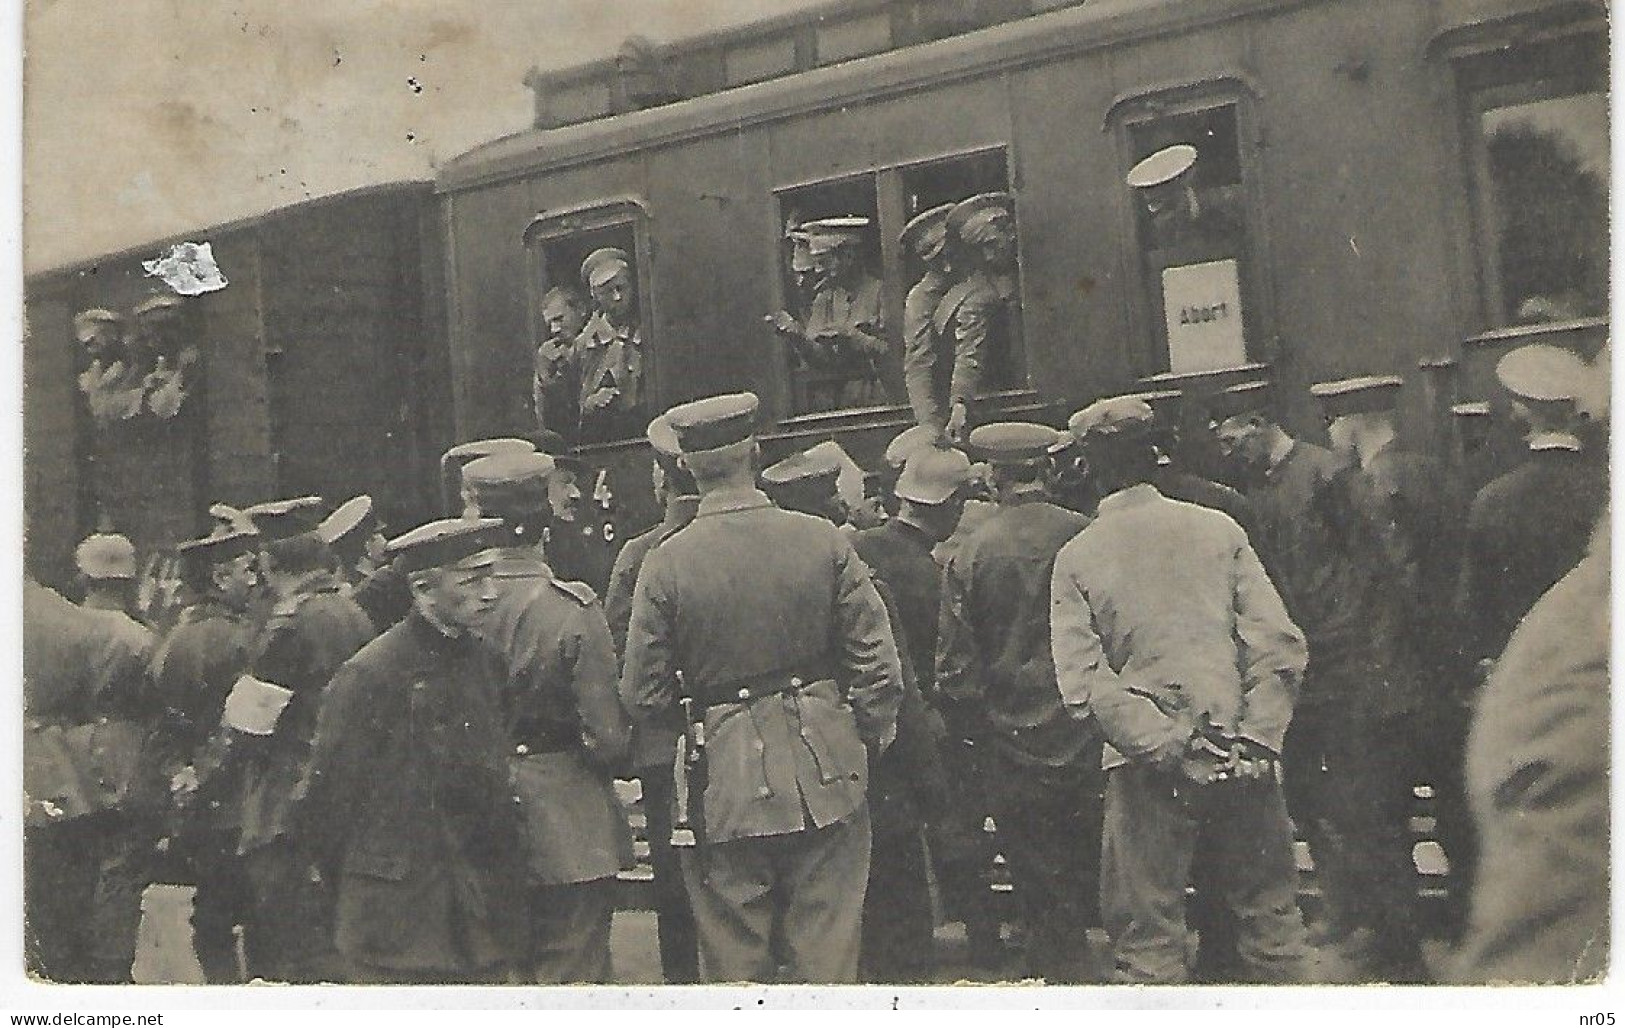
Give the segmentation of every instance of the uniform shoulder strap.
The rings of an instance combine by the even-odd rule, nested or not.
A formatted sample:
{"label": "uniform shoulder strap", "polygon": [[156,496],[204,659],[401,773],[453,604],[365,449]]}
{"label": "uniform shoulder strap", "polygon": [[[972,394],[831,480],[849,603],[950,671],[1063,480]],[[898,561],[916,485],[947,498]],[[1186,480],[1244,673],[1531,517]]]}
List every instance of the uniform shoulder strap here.
{"label": "uniform shoulder strap", "polygon": [[595,602],[598,598],[594,590],[585,583],[577,581],[566,581],[554,578],[549,580],[549,584],[583,607],[588,606]]}

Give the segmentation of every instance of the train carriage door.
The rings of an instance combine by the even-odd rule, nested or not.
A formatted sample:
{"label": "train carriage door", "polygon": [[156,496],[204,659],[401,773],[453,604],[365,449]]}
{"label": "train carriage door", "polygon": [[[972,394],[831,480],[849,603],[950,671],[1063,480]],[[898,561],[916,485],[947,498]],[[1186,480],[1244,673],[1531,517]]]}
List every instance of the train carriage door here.
{"label": "train carriage door", "polygon": [[528,264],[529,337],[525,365],[514,369],[512,394],[521,410],[514,431],[532,437],[548,452],[577,454],[581,459],[560,461],[561,480],[555,483],[555,520],[549,534],[548,557],[558,574],[603,588],[629,520],[643,512],[623,510],[622,497],[634,495],[638,486],[615,480],[609,460],[593,460],[591,454],[622,449],[624,444],[641,439],[656,408],[659,354],[653,331],[655,320],[648,213],[639,199],[620,198],[537,215],[523,234]]}
{"label": "train carriage door", "polygon": [[1233,85],[1184,88],[1120,100],[1106,117],[1117,133],[1122,161],[1122,192],[1136,247],[1132,265],[1140,280],[1139,302],[1134,304],[1142,343],[1141,374],[1199,374],[1236,368],[1269,358],[1260,342],[1267,337],[1259,216],[1252,194],[1256,148],[1249,133],[1251,106],[1249,94]]}
{"label": "train carriage door", "polygon": [[524,234],[528,263],[529,354],[532,364],[515,375],[517,402],[528,412],[525,429],[556,431],[573,445],[604,443],[640,437],[651,414],[650,389],[659,357],[650,334],[654,324],[646,213],[641,202],[628,197],[536,216]]}

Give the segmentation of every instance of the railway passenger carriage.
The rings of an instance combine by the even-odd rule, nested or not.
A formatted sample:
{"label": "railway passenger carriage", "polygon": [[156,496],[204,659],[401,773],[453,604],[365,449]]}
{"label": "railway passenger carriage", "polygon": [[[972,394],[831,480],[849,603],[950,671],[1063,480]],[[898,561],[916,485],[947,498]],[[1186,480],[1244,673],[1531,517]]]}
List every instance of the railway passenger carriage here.
{"label": "railway passenger carriage", "polygon": [[[787,305],[785,226],[798,220],[848,213],[873,218],[871,263],[886,285],[886,324],[896,347],[904,292],[915,277],[896,241],[907,217],[939,201],[1004,188],[1017,196],[1021,326],[1016,379],[1002,383],[983,417],[1011,408],[1063,415],[1070,405],[1111,390],[1219,381],[1269,370],[1299,430],[1318,431],[1306,386],[1325,377],[1398,371],[1417,381],[1406,397],[1409,428],[1430,445],[1443,445],[1442,412],[1451,400],[1490,397],[1493,356],[1543,333],[1593,353],[1606,330],[1606,28],[1600,4],[1498,0],[1092,0],[935,41],[896,47],[899,3],[838,4],[801,20],[676,48],[666,59],[680,82],[707,61],[715,92],[621,113],[585,105],[593,68],[554,81],[577,123],[535,129],[482,146],[445,166],[437,183],[445,219],[455,418],[460,438],[520,429],[537,301],[592,245],[619,245],[635,256],[647,352],[649,412],[693,396],[748,387],[764,396],[770,456],[833,435],[863,461],[910,417],[901,393],[877,408],[812,412],[798,397],[796,374],[762,316]],[[1227,217],[1203,249],[1181,251],[1156,238],[1123,178],[1138,158],[1175,141],[1197,145],[1196,193]],[[654,522],[638,440],[589,445],[586,458],[606,469],[623,529]],[[1546,142],[1527,167],[1495,144],[1510,123]],[[1577,190],[1594,205],[1588,220],[1563,211],[1557,190]],[[821,66],[825,38],[853,49],[879,51]],[[1531,237],[1557,231],[1559,259]],[[613,97],[615,67],[604,65],[601,96]],[[1562,225],[1530,223],[1530,203]],[[532,79],[542,110],[549,80]]]}

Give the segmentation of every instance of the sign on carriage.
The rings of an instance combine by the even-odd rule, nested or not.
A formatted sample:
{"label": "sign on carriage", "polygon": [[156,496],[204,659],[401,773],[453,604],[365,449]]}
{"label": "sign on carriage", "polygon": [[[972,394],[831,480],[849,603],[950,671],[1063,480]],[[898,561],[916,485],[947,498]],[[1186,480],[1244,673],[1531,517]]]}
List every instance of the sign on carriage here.
{"label": "sign on carriage", "polygon": [[1233,258],[1164,269],[1161,275],[1171,371],[1175,373],[1201,372],[1237,367],[1246,363],[1238,262]]}

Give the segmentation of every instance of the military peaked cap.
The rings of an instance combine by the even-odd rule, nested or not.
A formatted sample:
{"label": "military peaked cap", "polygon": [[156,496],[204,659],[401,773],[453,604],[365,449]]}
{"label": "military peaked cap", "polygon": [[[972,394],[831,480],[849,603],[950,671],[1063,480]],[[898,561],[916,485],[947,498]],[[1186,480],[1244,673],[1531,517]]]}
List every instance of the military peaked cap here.
{"label": "military peaked cap", "polygon": [[1312,386],[1310,392],[1320,402],[1327,419],[1334,419],[1345,416],[1395,410],[1404,381],[1399,375],[1359,377],[1318,383]]}
{"label": "military peaked cap", "polygon": [[483,457],[469,463],[463,470],[463,484],[484,517],[515,517],[549,510],[548,480],[556,468],[555,460],[547,454],[534,452],[510,452]]}
{"label": "military peaked cap", "polygon": [[1193,167],[1198,157],[1198,149],[1188,144],[1176,144],[1153,153],[1136,164],[1131,170],[1125,180],[1128,187],[1140,189],[1155,187],[1175,180]]}
{"label": "military peaked cap", "polygon": [[900,241],[905,250],[928,261],[938,255],[945,246],[948,233],[947,220],[955,205],[951,203],[945,203],[925,210],[917,214],[905,224],[900,235]]}
{"label": "military peaked cap", "polygon": [[1212,422],[1221,423],[1230,418],[1254,414],[1268,414],[1273,402],[1273,386],[1268,380],[1242,383],[1228,387],[1207,398],[1208,415]]}
{"label": "military peaked cap", "polygon": [[1501,358],[1496,367],[1497,379],[1515,397],[1523,401],[1546,402],[1575,401],[1586,393],[1588,370],[1586,362],[1570,350],[1546,344],[1534,344],[1515,349]]}
{"label": "military peaked cap", "polygon": [[971,461],[961,450],[945,447],[927,446],[917,450],[908,457],[893,492],[900,499],[915,503],[930,505],[944,503],[969,484],[971,477]]}
{"label": "military peaked cap", "polygon": [[976,195],[961,201],[952,207],[946,219],[947,229],[951,235],[965,243],[974,244],[986,241],[990,235],[989,230],[999,221],[1012,218],[1014,213],[1014,198],[1007,192],[991,192]]}
{"label": "military peaked cap", "polygon": [[276,542],[315,531],[319,523],[323,500],[317,495],[266,502],[249,507],[242,512],[260,535],[262,542]]}
{"label": "military peaked cap", "polygon": [[618,248],[608,247],[594,250],[584,259],[580,269],[581,280],[587,287],[604,284],[619,271],[630,268],[630,261],[626,252]]}
{"label": "military peaked cap", "polygon": [[709,397],[682,404],[670,409],[666,415],[676,436],[682,453],[691,454],[720,449],[750,440],[754,436],[760,401],[754,393],[740,392]]}
{"label": "military peaked cap", "polygon": [[316,527],[316,533],[326,543],[331,545],[372,534],[378,527],[371,496],[360,495],[342,504]]}
{"label": "military peaked cap", "polygon": [[969,436],[967,449],[977,458],[997,466],[1006,466],[1028,463],[1048,457],[1051,446],[1065,437],[1056,430],[1043,425],[1027,422],[1004,422],[985,425],[974,429]]}
{"label": "military peaked cap", "polygon": [[452,565],[504,544],[503,521],[491,518],[451,518],[434,521],[414,529],[388,542],[385,550],[396,557],[396,566],[406,573]]}

